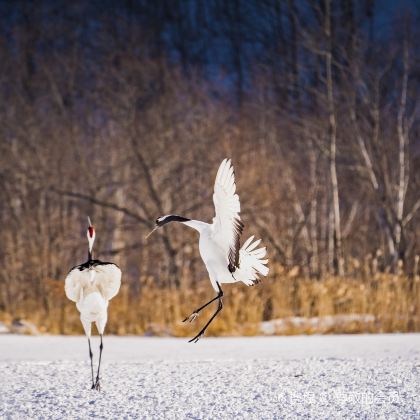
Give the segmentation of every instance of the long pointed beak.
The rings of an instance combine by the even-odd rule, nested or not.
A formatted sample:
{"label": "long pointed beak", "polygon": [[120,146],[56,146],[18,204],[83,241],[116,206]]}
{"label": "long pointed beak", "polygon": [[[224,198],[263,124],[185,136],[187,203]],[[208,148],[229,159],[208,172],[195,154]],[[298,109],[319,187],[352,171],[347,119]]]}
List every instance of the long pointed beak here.
{"label": "long pointed beak", "polygon": [[88,219],[89,227],[92,227],[92,224],[89,216],[86,218]]}
{"label": "long pointed beak", "polygon": [[159,226],[155,226],[152,231],[148,233],[145,237],[145,241],[146,240],[159,228]]}

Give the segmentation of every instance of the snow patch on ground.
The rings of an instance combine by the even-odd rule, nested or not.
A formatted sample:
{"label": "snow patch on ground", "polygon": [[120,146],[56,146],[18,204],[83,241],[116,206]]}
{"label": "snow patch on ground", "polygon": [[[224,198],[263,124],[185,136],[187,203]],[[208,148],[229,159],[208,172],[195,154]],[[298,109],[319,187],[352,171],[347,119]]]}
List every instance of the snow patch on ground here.
{"label": "snow patch on ground", "polygon": [[[86,338],[82,337],[42,337],[0,336],[0,418],[12,419],[33,418],[86,418],[92,416],[100,418],[146,418],[161,419],[189,418],[193,419],[212,418],[294,418],[299,417],[322,418],[420,418],[420,334],[394,335],[315,336],[202,339],[198,344],[188,344],[185,339],[118,337],[105,337],[103,358],[102,392],[89,390],[90,372]],[[94,345],[96,358],[98,341]]]}
{"label": "snow patch on ground", "polygon": [[364,331],[378,331],[378,322],[372,314],[340,314],[338,315],[331,315],[315,317],[288,317],[266,321],[260,323],[260,332],[264,335],[286,335],[314,333],[321,334],[325,334],[337,332],[344,333],[352,333]]}

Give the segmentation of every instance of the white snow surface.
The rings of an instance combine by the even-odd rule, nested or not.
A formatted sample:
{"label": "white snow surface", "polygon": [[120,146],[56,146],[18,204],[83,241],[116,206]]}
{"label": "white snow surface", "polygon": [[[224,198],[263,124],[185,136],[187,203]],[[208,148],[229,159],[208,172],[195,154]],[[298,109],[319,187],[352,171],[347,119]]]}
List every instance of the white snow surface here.
{"label": "white snow surface", "polygon": [[[125,337],[105,336],[101,392],[90,389],[90,368],[86,337],[35,336],[0,335],[0,419],[85,419],[91,417],[110,419],[144,418],[149,419],[233,419],[314,418],[318,419],[353,418],[387,418],[420,419],[420,334],[396,334],[388,335],[308,336],[239,338],[204,338],[196,344],[189,344],[186,339]],[[96,363],[98,354],[98,340],[94,340],[93,345]]]}

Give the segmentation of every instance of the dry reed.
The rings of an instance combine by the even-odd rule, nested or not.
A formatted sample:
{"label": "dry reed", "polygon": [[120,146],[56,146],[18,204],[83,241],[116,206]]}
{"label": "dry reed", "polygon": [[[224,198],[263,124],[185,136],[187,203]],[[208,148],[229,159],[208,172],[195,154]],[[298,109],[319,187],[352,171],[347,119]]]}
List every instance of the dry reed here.
{"label": "dry reed", "polygon": [[[260,326],[262,321],[295,317],[306,318],[356,314],[372,315],[376,321],[372,324],[356,323],[349,328],[344,329],[338,324],[327,332],[397,332],[420,331],[420,280],[418,276],[411,276],[371,273],[355,278],[326,277],[320,280],[300,278],[282,273],[271,277],[255,287],[249,288],[239,284],[225,285],[224,310],[208,331],[208,335],[253,335],[261,333]],[[199,325],[184,324],[180,321],[214,294],[208,282],[200,282],[198,287],[178,289],[158,288],[150,281],[143,281],[141,290],[136,296],[131,293],[127,285],[123,285],[118,296],[110,302],[109,320],[107,328],[108,333],[120,335],[135,334],[188,336],[194,333]],[[22,301],[15,313],[0,313],[0,317],[6,324],[17,318],[29,320],[36,324],[41,332],[57,334],[83,333],[75,305],[65,298],[62,281],[47,280],[44,287],[48,292],[42,305],[34,301]],[[292,325],[282,333],[288,334],[320,332],[315,329],[298,330]],[[211,306],[200,315],[195,324],[204,322],[210,315],[213,309]]]}

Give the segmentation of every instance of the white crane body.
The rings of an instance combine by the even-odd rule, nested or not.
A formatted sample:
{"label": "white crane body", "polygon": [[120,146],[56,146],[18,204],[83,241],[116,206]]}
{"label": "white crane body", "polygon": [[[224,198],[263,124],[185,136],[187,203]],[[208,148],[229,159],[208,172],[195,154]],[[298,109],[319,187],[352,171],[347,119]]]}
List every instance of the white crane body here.
{"label": "white crane body", "polygon": [[70,271],[66,279],[65,288],[66,294],[68,298],[76,303],[76,306],[80,313],[80,318],[87,336],[91,337],[91,323],[95,323],[99,334],[103,334],[107,319],[107,310],[109,300],[117,294],[121,283],[121,272],[115,264],[102,262],[98,260],[91,260],[90,264],[86,263],[75,267]]}

